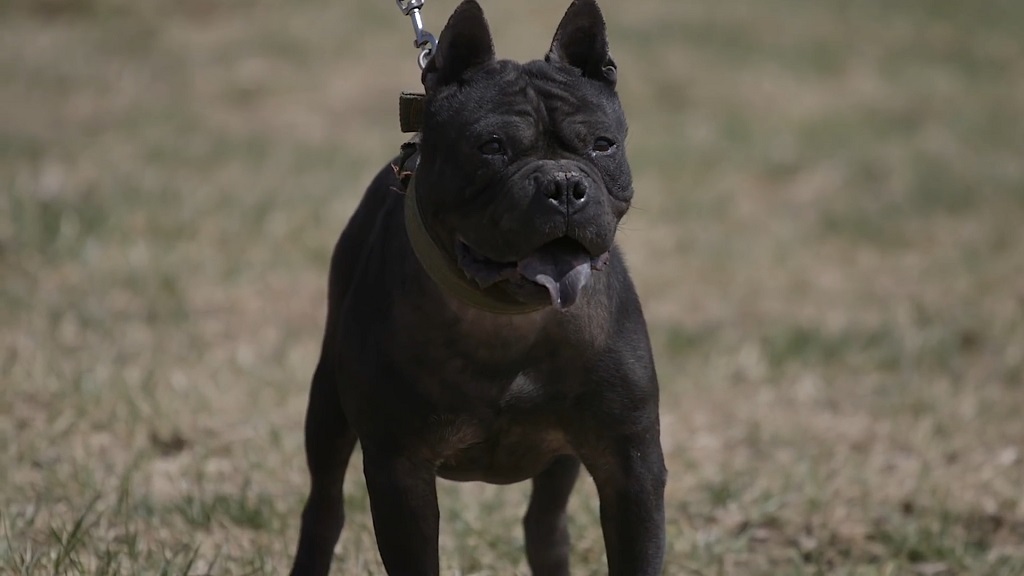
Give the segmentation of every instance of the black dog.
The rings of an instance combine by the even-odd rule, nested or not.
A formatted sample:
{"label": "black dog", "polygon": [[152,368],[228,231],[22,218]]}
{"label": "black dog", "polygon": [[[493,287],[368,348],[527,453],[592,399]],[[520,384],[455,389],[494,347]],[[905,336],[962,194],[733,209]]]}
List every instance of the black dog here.
{"label": "black dog", "polygon": [[327,321],[321,356],[312,383],[306,422],[306,448],[312,486],[304,511],[293,575],[326,575],[343,524],[342,485],[349,457],[360,441],[376,537],[384,565],[392,576],[439,574],[436,478],[511,483],[533,478],[533,492],[524,521],[527,558],[534,575],[568,575],[570,559],[565,507],[582,462],[597,484],[610,575],[641,576],[661,573],[665,544],[663,499],[666,473],[659,435],[658,388],[644,316],[613,235],[634,194],[624,148],[627,126],[616,92],[616,67],[609,55],[604,20],[594,0],[576,0],[568,9],[545,59],[524,64],[495,59],[491,36],[479,4],[466,0],[452,15],[422,76],[426,91],[420,147],[378,174],[340,238],[332,260]]}

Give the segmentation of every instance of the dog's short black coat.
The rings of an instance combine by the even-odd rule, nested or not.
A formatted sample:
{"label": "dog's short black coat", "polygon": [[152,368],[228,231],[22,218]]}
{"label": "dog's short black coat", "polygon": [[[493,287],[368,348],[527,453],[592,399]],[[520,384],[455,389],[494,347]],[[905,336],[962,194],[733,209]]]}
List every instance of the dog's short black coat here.
{"label": "dog's short black coat", "polygon": [[[595,479],[611,576],[641,576],[661,573],[665,545],[663,496],[666,473],[659,437],[658,386],[643,313],[613,235],[634,194],[625,152],[626,123],[615,89],[617,69],[609,54],[604,20],[594,0],[577,0],[567,9],[546,59],[523,64],[495,59],[490,33],[478,3],[467,0],[454,12],[422,77],[427,94],[414,198],[407,198],[391,165],[379,172],[342,234],[332,257],[326,327],[321,356],[312,383],[306,422],[306,450],[312,486],[304,512],[293,575],[326,575],[343,522],[342,487],[347,463],[357,441],[361,444],[375,533],[385,568],[394,576],[439,574],[436,477],[507,484],[533,478],[533,492],[524,521],[527,560],[535,576],[569,574],[569,540],[564,509],[582,463]],[[471,303],[453,296],[425,270],[407,234],[406,210],[417,210],[433,246],[479,286],[482,297]],[[498,293],[532,311],[507,315],[487,309],[487,297]]]}

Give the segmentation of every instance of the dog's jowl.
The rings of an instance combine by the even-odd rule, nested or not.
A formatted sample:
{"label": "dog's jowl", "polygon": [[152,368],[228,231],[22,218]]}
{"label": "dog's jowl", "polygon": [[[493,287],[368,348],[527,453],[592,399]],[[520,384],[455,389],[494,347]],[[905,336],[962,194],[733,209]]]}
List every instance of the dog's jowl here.
{"label": "dog's jowl", "polygon": [[388,573],[395,576],[439,574],[437,478],[507,484],[531,479],[533,492],[523,522],[528,563],[534,575],[569,575],[570,539],[565,507],[582,465],[596,483],[610,575],[637,576],[661,574],[665,543],[663,497],[666,474],[659,435],[658,386],[641,305],[613,237],[634,193],[625,153],[626,122],[616,91],[617,68],[609,53],[604,19],[594,0],[577,0],[568,8],[544,59],[523,64],[495,58],[490,32],[479,4],[466,0],[452,15],[422,76],[426,94],[419,138],[376,176],[339,240],[332,258],[326,330],[311,389],[305,431],[311,487],[303,516],[293,575],[326,575],[344,522],[342,487],[349,458],[359,441],[378,549]]}

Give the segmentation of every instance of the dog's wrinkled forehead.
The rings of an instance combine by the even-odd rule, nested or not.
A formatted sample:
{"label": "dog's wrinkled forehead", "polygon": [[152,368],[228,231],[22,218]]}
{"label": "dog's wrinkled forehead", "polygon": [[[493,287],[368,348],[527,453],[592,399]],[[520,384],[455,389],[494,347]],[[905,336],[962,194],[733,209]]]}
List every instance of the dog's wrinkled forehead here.
{"label": "dog's wrinkled forehead", "polygon": [[625,129],[625,119],[618,97],[612,87],[582,78],[576,69],[562,64],[556,64],[538,60],[522,65],[530,88],[548,112],[555,111],[565,114],[575,112],[593,115],[602,119],[616,122],[616,128]]}
{"label": "dog's wrinkled forehead", "polygon": [[520,64],[510,60],[498,60],[471,72],[460,85],[447,86],[428,95],[426,105],[429,111],[425,132],[430,132],[432,125],[462,125],[473,132],[484,131],[492,124],[538,123],[546,127],[563,126],[565,122],[586,123],[609,133],[620,133],[626,130],[625,116],[614,89],[584,79],[571,67],[539,60]]}

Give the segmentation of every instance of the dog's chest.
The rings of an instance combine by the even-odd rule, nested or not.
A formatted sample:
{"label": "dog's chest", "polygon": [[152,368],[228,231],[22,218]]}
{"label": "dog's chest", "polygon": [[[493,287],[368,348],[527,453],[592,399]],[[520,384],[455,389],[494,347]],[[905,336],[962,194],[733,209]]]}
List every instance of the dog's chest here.
{"label": "dog's chest", "polygon": [[513,410],[527,410],[534,404],[538,403],[543,397],[545,392],[543,384],[540,380],[528,373],[523,372],[519,374],[512,382],[503,395],[500,402],[502,408]]}
{"label": "dog's chest", "polygon": [[555,455],[571,453],[569,443],[558,422],[557,411],[545,403],[547,395],[544,385],[539,379],[521,373],[507,389],[494,409],[488,413],[475,415],[466,414],[447,416],[438,419],[433,436],[436,440],[438,474],[447,479],[464,481],[477,480],[495,483],[511,483],[527,479],[539,473]]}

